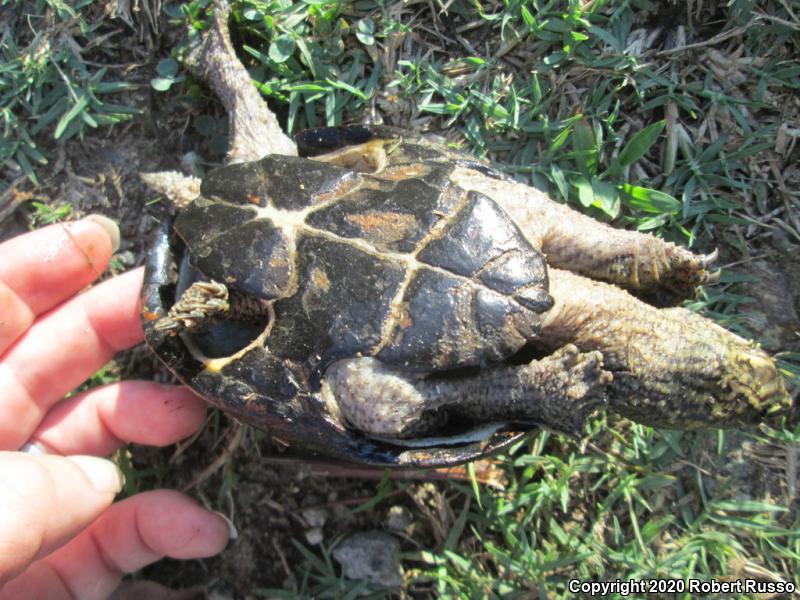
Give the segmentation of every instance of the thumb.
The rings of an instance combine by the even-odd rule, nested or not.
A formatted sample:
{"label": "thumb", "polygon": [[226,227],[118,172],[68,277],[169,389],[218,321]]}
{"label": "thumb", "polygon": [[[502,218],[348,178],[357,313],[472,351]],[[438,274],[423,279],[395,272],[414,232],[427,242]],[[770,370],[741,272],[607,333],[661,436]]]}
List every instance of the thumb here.
{"label": "thumb", "polygon": [[29,563],[48,554],[68,541],[102,514],[122,488],[124,481],[121,471],[110,460],[89,456],[74,456],[38,455],[15,452],[0,452],[0,585],[25,569]]}

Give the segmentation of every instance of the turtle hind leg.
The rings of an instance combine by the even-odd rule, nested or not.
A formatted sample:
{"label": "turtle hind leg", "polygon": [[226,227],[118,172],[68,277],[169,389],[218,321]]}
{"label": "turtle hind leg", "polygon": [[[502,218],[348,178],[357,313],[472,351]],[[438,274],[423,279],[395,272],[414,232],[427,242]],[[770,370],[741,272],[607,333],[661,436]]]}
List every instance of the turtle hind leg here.
{"label": "turtle hind leg", "polygon": [[754,344],[683,308],[658,309],[644,303],[619,288],[558,269],[550,269],[550,290],[556,300],[553,309],[544,315],[540,335],[534,342],[546,350],[573,343],[584,351],[602,351],[605,367],[614,373],[613,383],[608,388],[609,409],[648,425],[680,429],[738,426],[757,423],[769,415],[787,410],[792,406],[780,371],[774,360]]}
{"label": "turtle hind leg", "polygon": [[[617,284],[658,305],[671,305],[685,298],[695,297],[698,286],[715,281],[719,275],[718,271],[708,271],[718,256],[716,251],[706,255],[698,255],[685,248],[646,233],[615,229],[584,216],[573,216],[568,219],[554,219],[542,241],[542,249],[545,253],[551,266],[569,270],[595,279]],[[571,210],[560,205],[559,210]]]}
{"label": "turtle hind leg", "polygon": [[488,368],[475,375],[460,377],[415,374],[393,366],[388,366],[373,358],[344,359],[333,364],[326,373],[323,388],[323,396],[334,414],[338,414],[345,423],[369,436],[399,439],[431,435],[453,422],[480,425],[504,421],[531,422],[574,435],[580,434],[589,415],[604,403],[604,389],[611,381],[611,375],[602,369],[602,355],[598,352],[581,353],[574,345],[568,345],[549,356],[525,365]]}

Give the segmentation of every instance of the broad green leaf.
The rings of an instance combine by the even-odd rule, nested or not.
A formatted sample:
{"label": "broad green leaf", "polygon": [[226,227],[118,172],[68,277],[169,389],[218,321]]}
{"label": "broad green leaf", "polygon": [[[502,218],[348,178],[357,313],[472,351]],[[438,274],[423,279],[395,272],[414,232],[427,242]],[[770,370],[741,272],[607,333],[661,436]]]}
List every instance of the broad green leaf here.
{"label": "broad green leaf", "polygon": [[565,128],[554,137],[548,147],[547,154],[548,158],[562,154],[559,150],[570,137],[572,134],[572,129],[568,127],[569,128]]}
{"label": "broad green leaf", "polygon": [[591,183],[584,177],[577,177],[570,183],[578,189],[578,198],[581,205],[587,208],[593,204],[594,200],[594,195]]}
{"label": "broad green leaf", "polygon": [[613,177],[619,177],[623,169],[638,160],[647,153],[654,144],[665,127],[666,121],[661,120],[646,127],[634,135],[624,147],[608,169],[607,173]]}
{"label": "broad green leaf", "polygon": [[537,106],[541,103],[542,97],[542,92],[540,83],[537,75],[535,72],[531,74],[531,82],[530,89],[532,94],[532,98],[533,104]]}
{"label": "broad green leaf", "polygon": [[36,176],[35,171],[22,150],[19,150],[16,154],[16,159],[22,170],[28,179],[35,185],[39,185],[39,181]]}
{"label": "broad green leaf", "polygon": [[242,11],[242,15],[246,20],[253,21],[259,21],[263,18],[263,14],[259,11],[253,8],[247,8]]}
{"label": "broad green leaf", "polygon": [[172,58],[171,57],[160,60],[156,68],[156,71],[161,77],[166,78],[173,78],[177,73],[178,67],[178,63]]}
{"label": "broad green leaf", "polygon": [[552,163],[550,167],[551,176],[553,181],[556,185],[564,200],[568,200],[569,196],[567,183],[562,170],[556,163]]}
{"label": "broad green leaf", "polygon": [[589,33],[599,38],[611,47],[612,49],[621,54],[623,50],[622,43],[613,35],[609,32],[599,27],[593,26],[588,29]]}
{"label": "broad green leaf", "polygon": [[156,90],[161,92],[169,90],[175,81],[173,78],[158,77],[151,79],[150,83],[152,88]]}
{"label": "broad green leaf", "polygon": [[85,111],[80,113],[80,117],[82,121],[91,127],[96,128],[98,124],[94,117],[88,112]]}
{"label": "broad green leaf", "polygon": [[586,118],[581,118],[574,123],[572,138],[572,144],[577,165],[582,174],[587,176],[593,173],[596,162],[596,154],[595,137],[591,123]]}
{"label": "broad green leaf", "polygon": [[661,191],[629,184],[622,185],[623,197],[626,204],[641,211],[658,214],[677,214],[681,208],[681,203],[671,195]]}
{"label": "broad green leaf", "polygon": [[359,20],[357,27],[356,36],[362,44],[369,46],[375,43],[374,35],[375,31],[375,24],[372,19],[368,18]]}
{"label": "broad green leaf", "polygon": [[317,79],[319,71],[317,63],[309,46],[304,38],[298,38],[296,41],[297,47],[304,63],[311,71],[312,77]]}
{"label": "broad green leaf", "polygon": [[661,120],[646,127],[634,135],[621,151],[617,159],[619,163],[622,167],[628,166],[646,154],[654,144],[666,125],[665,120]]}
{"label": "broad green leaf", "polygon": [[601,210],[612,219],[618,216],[620,208],[620,203],[619,192],[616,186],[612,184],[593,177],[591,182],[591,186],[594,197],[593,205]]}
{"label": "broad green leaf", "polygon": [[543,28],[549,31],[561,33],[565,33],[571,31],[572,25],[563,19],[559,18],[551,18],[541,25]]}
{"label": "broad green leaf", "polygon": [[283,34],[274,39],[269,48],[268,55],[271,60],[276,63],[282,63],[288,60],[293,54],[295,47],[295,42],[293,37],[288,34]]}

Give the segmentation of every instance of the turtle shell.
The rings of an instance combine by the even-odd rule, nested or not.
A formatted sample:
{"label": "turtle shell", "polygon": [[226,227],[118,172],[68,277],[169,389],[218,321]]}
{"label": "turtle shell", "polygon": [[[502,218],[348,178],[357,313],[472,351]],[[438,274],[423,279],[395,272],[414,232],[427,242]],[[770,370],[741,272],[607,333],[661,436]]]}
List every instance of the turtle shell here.
{"label": "turtle shell", "polygon": [[[516,440],[529,425],[491,427],[483,439],[467,441],[448,431],[437,437],[453,436],[454,443],[424,448],[373,440],[347,427],[328,411],[319,391],[326,368],[337,359],[368,356],[421,373],[459,372],[461,368],[488,368],[511,357],[537,335],[540,314],[551,307],[544,257],[529,243],[509,216],[488,197],[460,189],[448,177],[458,163],[475,161],[415,136],[387,128],[346,127],[312,130],[299,135],[300,152],[318,154],[318,159],[272,155],[254,162],[236,164],[217,169],[203,179],[200,196],[162,227],[147,266],[143,296],[145,341],[179,378],[212,403],[300,449],[370,464],[431,466],[453,464],[478,457]],[[269,309],[259,317],[226,319],[197,334],[167,335],[153,327],[192,281],[220,281],[240,297],[256,299]],[[352,165],[353,157],[377,149],[384,155],[374,173],[359,172],[331,161]]]}

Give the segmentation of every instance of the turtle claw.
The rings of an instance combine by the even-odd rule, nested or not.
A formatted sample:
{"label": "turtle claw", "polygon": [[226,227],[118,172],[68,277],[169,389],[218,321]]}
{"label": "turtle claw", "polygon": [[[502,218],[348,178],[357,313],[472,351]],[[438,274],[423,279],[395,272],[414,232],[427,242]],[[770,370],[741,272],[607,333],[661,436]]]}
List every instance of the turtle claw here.
{"label": "turtle claw", "polygon": [[715,248],[711,253],[701,256],[699,260],[700,264],[705,268],[714,263],[715,263],[719,255],[719,249]]}
{"label": "turtle claw", "polygon": [[713,271],[709,272],[705,279],[703,283],[706,284],[713,284],[718,283],[721,277],[722,269],[716,269]]}
{"label": "turtle claw", "polygon": [[657,277],[651,283],[650,287],[662,289],[656,293],[656,304],[661,305],[667,305],[674,304],[685,298],[690,298],[696,296],[698,286],[718,282],[721,274],[719,268],[709,272],[708,267],[716,261],[719,255],[719,250],[715,249],[710,253],[702,255],[695,254],[685,248],[670,243],[664,255],[665,261],[662,265]]}

